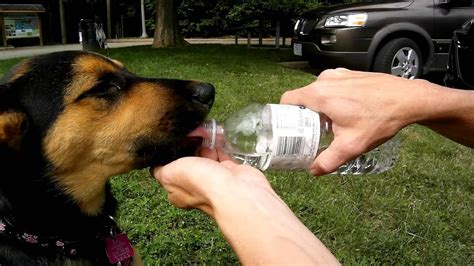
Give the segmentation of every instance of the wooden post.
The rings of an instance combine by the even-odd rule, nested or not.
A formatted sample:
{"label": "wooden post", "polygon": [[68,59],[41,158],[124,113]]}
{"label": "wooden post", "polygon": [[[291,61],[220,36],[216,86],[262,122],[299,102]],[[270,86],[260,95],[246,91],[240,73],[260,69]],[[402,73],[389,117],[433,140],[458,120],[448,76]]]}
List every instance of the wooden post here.
{"label": "wooden post", "polygon": [[60,20],[61,36],[61,40],[62,44],[66,44],[67,42],[66,33],[65,16],[64,9],[63,0],[59,0],[59,4]]}
{"label": "wooden post", "polygon": [[0,24],[3,42],[3,46],[7,46],[7,41],[5,28],[4,19],[4,15],[2,12],[0,15]]}
{"label": "wooden post", "polygon": [[40,46],[43,46],[44,42],[43,41],[43,37],[42,24],[41,17],[37,12],[38,24],[39,30],[39,34]]}
{"label": "wooden post", "polygon": [[240,34],[236,33],[235,38],[235,45],[238,45],[238,41],[239,35]]}
{"label": "wooden post", "polygon": [[262,33],[263,27],[263,23],[261,19],[259,21],[259,46],[262,46],[263,42],[262,39],[263,39],[262,35],[264,34]]}
{"label": "wooden post", "polygon": [[278,20],[276,21],[276,25],[275,42],[275,46],[278,50],[280,46],[280,20]]}
{"label": "wooden post", "polygon": [[112,38],[112,27],[111,22],[111,5],[110,0],[108,0],[106,1],[107,19],[107,38]]}
{"label": "wooden post", "polygon": [[250,48],[251,46],[251,35],[250,30],[247,30],[247,48]]}

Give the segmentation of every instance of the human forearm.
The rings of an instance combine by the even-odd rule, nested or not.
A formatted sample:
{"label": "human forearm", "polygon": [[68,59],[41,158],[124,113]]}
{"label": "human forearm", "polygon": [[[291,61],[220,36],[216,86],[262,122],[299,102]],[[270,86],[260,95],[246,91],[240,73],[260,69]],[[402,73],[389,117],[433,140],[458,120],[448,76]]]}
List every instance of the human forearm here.
{"label": "human forearm", "polygon": [[334,265],[339,263],[330,252],[296,217],[282,200],[272,191],[260,191],[256,188],[244,193],[238,188],[228,196],[220,195],[213,206],[214,212],[213,216],[224,235],[235,251],[243,264],[315,264]]}
{"label": "human forearm", "polygon": [[154,168],[152,173],[168,192],[168,199],[176,206],[182,208],[196,208],[205,212],[215,219],[218,225],[243,264],[268,264],[272,263],[287,264],[339,264],[331,252],[300,222],[288,207],[273,190],[265,176],[255,168],[244,165],[238,165],[230,161],[217,162],[206,158],[186,157],[175,161],[163,167]]}
{"label": "human forearm", "polygon": [[425,82],[424,86],[430,86],[423,107],[425,108],[419,111],[424,115],[418,119],[417,123],[428,127],[438,133],[457,142],[470,147],[474,147],[474,91],[468,91],[451,89],[430,83]]}

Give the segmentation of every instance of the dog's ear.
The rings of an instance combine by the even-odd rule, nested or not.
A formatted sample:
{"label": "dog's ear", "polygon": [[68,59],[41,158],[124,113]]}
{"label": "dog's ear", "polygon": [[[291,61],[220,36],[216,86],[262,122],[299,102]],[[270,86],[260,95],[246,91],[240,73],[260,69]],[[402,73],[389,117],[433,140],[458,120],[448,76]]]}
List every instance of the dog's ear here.
{"label": "dog's ear", "polygon": [[16,149],[16,150],[20,148],[23,134],[26,128],[26,115],[19,107],[18,100],[14,92],[11,87],[7,84],[0,84],[0,146],[6,146],[10,148]]}

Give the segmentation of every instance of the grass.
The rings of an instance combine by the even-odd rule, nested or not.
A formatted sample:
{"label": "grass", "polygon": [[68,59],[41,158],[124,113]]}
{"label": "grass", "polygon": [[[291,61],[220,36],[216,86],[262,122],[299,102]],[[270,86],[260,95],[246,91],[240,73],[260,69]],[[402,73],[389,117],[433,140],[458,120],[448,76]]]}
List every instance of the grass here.
{"label": "grass", "polygon": [[[457,264],[468,265],[474,263],[474,151],[443,138],[420,126],[412,126],[402,132],[403,144],[400,160],[394,169],[384,174],[352,177],[330,176],[315,178],[304,172],[268,172],[267,176],[277,192],[304,223],[334,252],[338,259],[347,264]],[[196,45],[183,48],[153,50],[144,46],[111,50],[111,56],[123,62],[132,71],[146,76],[204,80],[213,83],[217,89],[216,103],[210,116],[221,120],[234,111],[252,102],[278,102],[283,91],[305,85],[314,80],[312,75],[280,66],[277,62],[291,58],[290,52],[265,49],[246,49],[241,47],[210,45]],[[148,170],[140,170],[112,178],[113,190],[120,203],[119,223],[139,249],[146,262],[150,264],[238,264],[237,259],[212,220],[200,212],[179,210],[169,205],[165,191],[149,176]],[[4,72],[19,60],[0,61],[0,74]]]}

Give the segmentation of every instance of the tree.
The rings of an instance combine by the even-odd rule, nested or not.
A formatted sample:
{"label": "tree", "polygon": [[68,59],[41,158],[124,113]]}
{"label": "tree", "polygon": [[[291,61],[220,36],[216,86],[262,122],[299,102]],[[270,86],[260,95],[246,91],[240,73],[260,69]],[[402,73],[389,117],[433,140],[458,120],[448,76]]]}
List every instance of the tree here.
{"label": "tree", "polygon": [[183,46],[186,43],[180,32],[178,22],[178,5],[177,1],[173,0],[156,0],[156,24],[153,43],[152,47],[156,48],[163,47]]}
{"label": "tree", "polygon": [[[242,0],[235,4],[234,4],[227,16],[229,24],[237,26],[244,26],[254,34],[258,32],[260,39],[260,45],[262,35],[270,35],[274,34],[279,39],[280,35],[285,37],[293,35],[293,27],[296,19],[306,10],[320,6],[320,3],[316,0],[263,0],[259,1],[251,0]],[[278,43],[276,45],[278,48]]]}
{"label": "tree", "polygon": [[[323,5],[318,1],[334,1],[332,0],[222,0],[174,0],[177,11],[177,18],[173,18],[179,21],[179,33],[187,37],[214,37],[239,34],[243,31],[250,31],[252,35],[259,34],[259,36],[270,36],[275,34],[275,28],[280,24],[281,34],[288,37],[292,35],[295,19],[299,17],[303,11]],[[156,32],[159,25],[155,21],[155,17],[164,17],[156,13],[158,9],[157,1],[164,2],[164,0],[145,0],[147,11],[147,28]],[[175,12],[166,12],[166,17],[170,14],[176,16]],[[137,1],[135,0],[119,0],[122,1]],[[156,47],[162,47],[165,45],[160,45]]]}
{"label": "tree", "polygon": [[233,33],[229,30],[229,26],[226,17],[229,12],[237,1],[235,0],[182,0],[178,9],[179,23],[182,34],[187,37],[212,37],[229,35]]}

